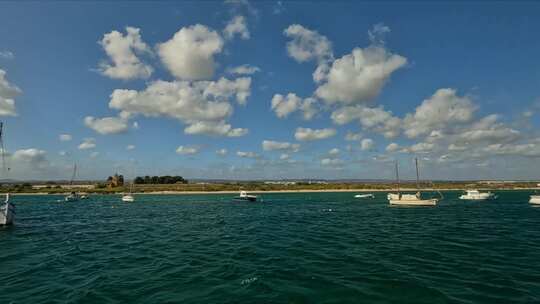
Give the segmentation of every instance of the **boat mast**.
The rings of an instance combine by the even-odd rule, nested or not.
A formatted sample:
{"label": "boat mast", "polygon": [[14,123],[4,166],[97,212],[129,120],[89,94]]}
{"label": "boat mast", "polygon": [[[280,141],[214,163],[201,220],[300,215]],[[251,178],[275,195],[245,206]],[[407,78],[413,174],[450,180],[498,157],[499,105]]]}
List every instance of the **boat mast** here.
{"label": "boat mast", "polygon": [[1,150],[2,156],[2,167],[4,171],[6,169],[5,162],[5,150],[3,140],[3,122],[0,122],[0,147],[2,151]]}
{"label": "boat mast", "polygon": [[416,175],[416,182],[417,190],[420,190],[419,183],[419,173],[418,164],[418,160],[415,156]]}
{"label": "boat mast", "polygon": [[397,185],[397,191],[399,195],[400,193],[400,183],[398,167],[398,162],[396,159],[395,164],[396,177]]}
{"label": "boat mast", "polygon": [[76,176],[77,166],[75,162],[74,167],[72,177],[70,181],[70,185],[74,185],[73,184]]}

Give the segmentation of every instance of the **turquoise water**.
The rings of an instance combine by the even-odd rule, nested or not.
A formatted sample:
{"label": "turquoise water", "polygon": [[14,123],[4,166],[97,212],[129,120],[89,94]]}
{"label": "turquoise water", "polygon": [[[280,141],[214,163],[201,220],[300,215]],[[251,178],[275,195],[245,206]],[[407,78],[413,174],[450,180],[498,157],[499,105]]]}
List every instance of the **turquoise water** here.
{"label": "turquoise water", "polygon": [[529,192],[499,192],[499,200],[491,202],[464,202],[457,200],[458,192],[451,192],[437,207],[388,207],[385,193],[378,193],[373,201],[353,199],[353,193],[266,194],[262,204],[231,202],[232,195],[138,196],[136,203],[122,203],[119,196],[94,196],[89,200],[76,203],[63,203],[60,196],[15,196],[18,216],[16,227],[0,228],[0,303],[346,303],[540,303],[540,209],[527,204]]}

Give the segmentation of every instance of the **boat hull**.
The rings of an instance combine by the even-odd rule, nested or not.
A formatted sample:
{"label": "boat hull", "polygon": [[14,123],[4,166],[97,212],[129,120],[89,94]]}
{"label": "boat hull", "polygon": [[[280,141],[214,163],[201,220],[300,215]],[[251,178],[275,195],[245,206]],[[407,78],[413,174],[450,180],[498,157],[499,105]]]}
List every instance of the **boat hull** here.
{"label": "boat hull", "polygon": [[257,201],[257,197],[234,197],[233,200],[236,201],[244,201],[255,202]]}
{"label": "boat hull", "polygon": [[130,195],[126,196],[123,196],[122,199],[123,202],[134,202],[134,197]]}
{"label": "boat hull", "polygon": [[372,194],[359,194],[354,196],[356,198],[374,198],[374,195]]}
{"label": "boat hull", "polygon": [[413,200],[406,199],[402,200],[389,200],[390,205],[414,206],[435,206],[439,200],[435,199],[431,199],[423,200],[419,199]]}
{"label": "boat hull", "polygon": [[12,225],[14,221],[15,217],[15,207],[14,205],[10,203],[6,203],[0,210],[0,225],[4,226],[5,225]]}
{"label": "boat hull", "polygon": [[529,203],[532,204],[536,204],[540,205],[540,195],[534,195],[530,197]]}

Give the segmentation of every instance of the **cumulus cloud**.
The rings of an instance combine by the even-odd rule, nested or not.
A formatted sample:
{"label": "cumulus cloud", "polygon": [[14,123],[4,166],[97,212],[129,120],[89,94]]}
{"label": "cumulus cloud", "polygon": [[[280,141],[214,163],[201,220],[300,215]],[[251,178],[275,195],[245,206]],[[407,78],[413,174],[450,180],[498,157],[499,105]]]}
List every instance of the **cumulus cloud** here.
{"label": "cumulus cloud", "polygon": [[184,131],[189,134],[223,135],[232,137],[246,135],[247,129],[233,128],[224,122],[233,112],[233,108],[230,102],[234,98],[238,104],[245,104],[250,93],[251,78],[239,78],[233,81],[223,78],[217,81],[176,81],[170,82],[159,80],[149,84],[147,88],[142,91],[117,89],[111,95],[109,107],[132,115],[139,114],[150,117],[168,117],[176,119],[188,125]]}
{"label": "cumulus cloud", "polygon": [[260,71],[260,68],[256,66],[253,66],[248,64],[244,64],[239,66],[227,69],[227,71],[229,74],[238,75],[250,75],[256,73]]}
{"label": "cumulus cloud", "polygon": [[421,143],[417,143],[409,147],[402,149],[403,152],[414,153],[428,153],[432,151],[434,149],[435,145],[432,143],[420,142]]}
{"label": "cumulus cloud", "polygon": [[325,158],[321,160],[321,164],[325,166],[339,166],[344,164],[344,161],[340,159],[334,158]]}
{"label": "cumulus cloud", "polygon": [[387,138],[395,138],[400,134],[401,120],[393,115],[392,112],[384,110],[382,107],[370,108],[359,105],[357,106],[349,106],[343,107],[335,111],[330,115],[335,124],[341,125],[346,124],[354,120],[358,120],[363,129],[376,132],[382,134]]}
{"label": "cumulus cloud", "polygon": [[126,33],[125,35],[117,31],[112,31],[104,35],[103,39],[99,43],[109,57],[110,62],[102,62],[99,66],[99,70],[102,74],[111,78],[127,80],[137,78],[147,78],[154,72],[152,67],[142,62],[136,55],[145,53],[150,54],[151,50],[146,43],[142,41],[139,28],[130,27],[126,27]]}
{"label": "cumulus cloud", "polygon": [[348,141],[359,141],[363,136],[362,134],[358,133],[347,132],[346,137],[345,135],[345,140]]}
{"label": "cumulus cloud", "polygon": [[45,168],[49,166],[49,162],[47,159],[47,155],[46,151],[34,148],[30,148],[28,149],[21,149],[14,152],[12,156],[13,160],[18,163],[22,165],[26,165],[33,169],[40,170]]}
{"label": "cumulus cloud", "polygon": [[321,129],[301,128],[297,128],[295,134],[295,139],[301,141],[309,141],[325,139],[333,136],[337,133],[335,129],[327,128]]}
{"label": "cumulus cloud", "polygon": [[279,94],[275,94],[272,99],[271,104],[271,109],[275,112],[277,117],[281,118],[285,118],[290,114],[296,111],[302,111],[304,120],[310,120],[315,116],[318,111],[315,105],[316,101],[314,98],[307,98],[303,99],[294,94],[295,93],[290,93],[285,96]]}
{"label": "cumulus cloud", "polygon": [[338,103],[347,104],[365,103],[370,101],[377,97],[385,84],[389,79],[393,72],[406,65],[407,61],[405,57],[391,53],[383,47],[375,46],[370,46],[366,48],[355,48],[351,53],[344,56],[333,61],[327,72],[324,71],[324,66],[317,74],[316,80],[322,83],[315,92],[316,96],[330,104]]}
{"label": "cumulus cloud", "polygon": [[405,135],[410,138],[416,138],[422,135],[428,134],[434,130],[441,130],[446,128],[455,124],[461,124],[469,122],[473,119],[474,113],[477,107],[473,104],[469,97],[465,96],[458,96],[454,89],[445,88],[437,90],[431,97],[423,101],[421,105],[417,107],[413,114],[407,114],[404,120]]}
{"label": "cumulus cloud", "polygon": [[101,134],[115,134],[124,132],[128,130],[128,125],[127,121],[121,118],[116,117],[112,117],[96,118],[91,116],[87,116],[84,120],[84,124],[88,127]]}
{"label": "cumulus cloud", "polygon": [[89,156],[91,156],[89,157],[93,159],[98,157],[100,154],[100,153],[95,151],[91,153],[90,154]]}
{"label": "cumulus cloud", "polygon": [[85,138],[82,143],[78,146],[78,149],[83,150],[93,149],[96,147],[96,143],[94,138]]}
{"label": "cumulus cloud", "polygon": [[361,144],[360,147],[362,151],[369,151],[373,149],[374,147],[374,141],[372,139],[368,138],[361,140]]}
{"label": "cumulus cloud", "polygon": [[515,141],[521,137],[521,133],[517,130],[508,127],[502,123],[498,122],[499,116],[495,114],[491,114],[474,123],[464,131],[459,134],[457,141],[463,143],[477,143],[481,142],[496,143],[507,143]]}
{"label": "cumulus cloud", "polygon": [[370,40],[373,45],[384,45],[385,43],[384,36],[392,30],[387,26],[382,23],[378,23],[373,26],[373,28],[368,31],[368,35]]}
{"label": "cumulus cloud", "polygon": [[337,148],[334,148],[328,151],[328,155],[335,156],[339,154],[340,152],[341,151]]}
{"label": "cumulus cloud", "polygon": [[5,51],[0,51],[0,58],[7,59],[11,60],[12,59],[15,57],[13,53],[11,51],[3,50]]}
{"label": "cumulus cloud", "polygon": [[399,150],[400,148],[400,146],[396,143],[391,143],[388,145],[387,146],[385,150],[388,152],[395,152]]}
{"label": "cumulus cloud", "polygon": [[6,72],[0,68],[0,116],[16,116],[15,97],[23,92],[16,86],[8,82],[6,78]]}
{"label": "cumulus cloud", "polygon": [[217,32],[203,25],[198,24],[196,25],[182,28],[169,40],[157,46],[158,55],[165,66],[173,75],[179,79],[193,80],[208,79],[214,75],[215,65],[214,56],[221,52],[224,44],[223,40]]}
{"label": "cumulus cloud", "polygon": [[223,148],[218,150],[217,149],[216,154],[217,154],[221,156],[225,156],[228,152],[227,149]]}
{"label": "cumulus cloud", "polygon": [[279,158],[281,160],[286,160],[290,158],[290,155],[286,153],[282,153]]}
{"label": "cumulus cloud", "polygon": [[258,158],[259,156],[259,155],[253,152],[237,151],[237,156],[244,158]]}
{"label": "cumulus cloud", "polygon": [[287,43],[287,49],[289,56],[296,60],[298,62],[304,62],[312,60],[322,61],[330,59],[333,57],[332,52],[332,46],[330,41],[324,36],[315,31],[306,28],[298,24],[293,24],[284,30],[284,34],[292,40]]}
{"label": "cumulus cloud", "polygon": [[131,151],[129,150],[133,150],[137,147],[134,145],[127,145],[126,148],[126,150]]}
{"label": "cumulus cloud", "polygon": [[184,146],[180,145],[176,150],[176,153],[180,155],[193,155],[198,153],[199,151],[199,147],[191,146]]}
{"label": "cumulus cloud", "polygon": [[262,143],[262,147],[264,151],[269,151],[282,150],[280,151],[287,150],[293,152],[298,152],[300,148],[300,144],[295,144],[288,142],[280,142],[268,140],[264,140]]}
{"label": "cumulus cloud", "polygon": [[250,38],[250,33],[247,26],[247,22],[245,17],[240,15],[237,15],[230,20],[223,31],[224,36],[228,39],[232,39],[235,35],[239,35],[241,39],[245,40]]}
{"label": "cumulus cloud", "polygon": [[71,141],[72,140],[72,136],[69,134],[62,134],[60,135],[59,136],[59,140],[65,142],[67,141]]}

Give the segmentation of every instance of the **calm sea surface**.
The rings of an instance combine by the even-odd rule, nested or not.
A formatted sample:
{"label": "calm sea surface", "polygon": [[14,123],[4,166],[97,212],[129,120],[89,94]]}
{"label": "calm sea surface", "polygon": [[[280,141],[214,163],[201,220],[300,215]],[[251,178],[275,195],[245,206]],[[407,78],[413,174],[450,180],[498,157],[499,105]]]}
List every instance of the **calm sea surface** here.
{"label": "calm sea surface", "polygon": [[490,202],[464,202],[457,200],[458,192],[445,192],[445,199],[437,207],[389,207],[383,193],[377,193],[374,200],[353,199],[354,193],[263,194],[264,203],[233,203],[230,195],[136,196],[136,203],[122,203],[119,196],[93,196],[90,200],[73,203],[60,202],[61,196],[19,196],[13,198],[17,206],[17,222],[14,227],[0,228],[0,303],[334,303],[540,303],[540,209],[527,204],[529,192],[499,192],[499,200]]}

